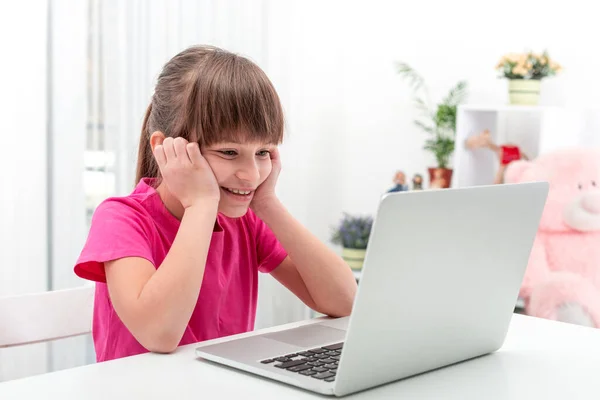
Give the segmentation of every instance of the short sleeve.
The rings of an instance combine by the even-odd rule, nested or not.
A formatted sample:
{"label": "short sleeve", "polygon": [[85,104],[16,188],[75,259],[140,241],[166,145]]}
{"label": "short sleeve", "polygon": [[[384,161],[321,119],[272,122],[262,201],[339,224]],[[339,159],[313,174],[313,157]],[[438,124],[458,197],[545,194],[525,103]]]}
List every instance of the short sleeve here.
{"label": "short sleeve", "polygon": [[153,262],[150,241],[148,225],[141,206],[136,204],[131,204],[121,200],[113,200],[109,199],[99,205],[95,210],[86,242],[74,268],[75,274],[81,278],[99,282],[106,282],[106,277],[104,269],[104,262],[126,257],[141,257]]}
{"label": "short sleeve", "polygon": [[254,221],[258,261],[258,271],[265,273],[270,273],[282,263],[287,256],[287,253],[270,228],[259,218],[255,215],[252,215]]}

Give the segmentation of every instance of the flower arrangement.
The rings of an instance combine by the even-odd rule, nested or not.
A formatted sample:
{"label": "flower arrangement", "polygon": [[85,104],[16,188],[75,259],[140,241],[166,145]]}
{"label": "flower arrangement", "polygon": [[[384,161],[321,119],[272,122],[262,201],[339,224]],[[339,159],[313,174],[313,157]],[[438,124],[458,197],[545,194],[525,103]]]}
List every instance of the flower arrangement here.
{"label": "flower arrangement", "polygon": [[339,225],[335,228],[331,239],[333,243],[342,245],[344,248],[353,249],[366,249],[371,231],[373,220],[371,216],[354,216],[344,213],[344,217],[340,221]]}
{"label": "flower arrangement", "polygon": [[496,66],[496,70],[500,72],[500,77],[506,78],[511,80],[518,79],[540,80],[547,77],[556,75],[562,70],[562,66],[550,58],[549,53],[545,50],[542,54],[530,52],[522,53],[518,54],[510,53],[502,57]]}

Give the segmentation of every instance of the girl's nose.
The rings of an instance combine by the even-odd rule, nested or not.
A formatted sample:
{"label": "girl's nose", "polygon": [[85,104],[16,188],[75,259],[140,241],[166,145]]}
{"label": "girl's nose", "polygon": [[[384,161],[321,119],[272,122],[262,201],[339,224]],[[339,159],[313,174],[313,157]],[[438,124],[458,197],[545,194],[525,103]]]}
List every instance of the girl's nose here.
{"label": "girl's nose", "polygon": [[240,166],[236,174],[239,179],[250,182],[257,182],[259,179],[259,173],[258,166],[253,162],[247,162]]}

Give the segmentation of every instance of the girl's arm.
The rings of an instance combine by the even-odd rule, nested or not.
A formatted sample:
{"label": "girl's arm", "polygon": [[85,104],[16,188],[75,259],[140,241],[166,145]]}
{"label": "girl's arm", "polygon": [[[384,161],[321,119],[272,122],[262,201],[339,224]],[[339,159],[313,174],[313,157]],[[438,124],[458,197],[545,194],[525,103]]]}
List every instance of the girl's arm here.
{"label": "girl's arm", "polygon": [[258,188],[252,201],[251,206],[257,216],[267,224],[289,255],[272,273],[274,277],[289,289],[307,305],[317,311],[335,317],[348,316],[351,312],[357,287],[353,273],[346,263],[293,217],[285,208],[275,195],[275,186],[281,170],[281,161],[277,147],[270,149],[270,156],[272,163],[272,170],[266,180]]}
{"label": "girl's arm", "polygon": [[125,258],[106,263],[105,268],[107,284],[112,303],[120,319],[139,342],[148,350],[158,352],[169,352],[177,348],[196,305],[203,278],[206,261],[218,208],[220,190],[213,172],[201,153],[197,143],[189,143],[180,136],[176,139],[167,138],[153,149],[163,180],[163,184],[180,203],[184,211],[176,237],[167,255],[158,269],[145,259],[135,258]]}
{"label": "girl's arm", "polygon": [[289,255],[272,273],[274,277],[295,294],[307,305],[317,311],[335,317],[350,316],[357,287],[353,273],[346,263],[293,217],[275,197],[269,202],[265,202],[259,207],[254,208],[256,214],[268,225]]}
{"label": "girl's arm", "polygon": [[197,302],[203,278],[208,251],[217,211],[218,203],[207,202],[186,209],[174,242],[163,262],[157,270],[147,259],[132,257],[125,258],[105,263],[106,278],[111,301],[119,317],[135,338],[149,351],[160,352],[170,352],[176,349],[183,335]]}

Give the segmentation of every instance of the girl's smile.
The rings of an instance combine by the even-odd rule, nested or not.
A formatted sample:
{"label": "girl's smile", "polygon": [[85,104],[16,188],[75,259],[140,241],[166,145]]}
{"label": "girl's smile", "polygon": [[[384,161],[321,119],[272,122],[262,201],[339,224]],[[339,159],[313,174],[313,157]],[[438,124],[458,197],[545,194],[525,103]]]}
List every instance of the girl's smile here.
{"label": "girl's smile", "polygon": [[241,189],[237,189],[222,187],[221,185],[221,191],[222,195],[227,196],[233,201],[236,201],[241,203],[245,203],[249,204],[251,201],[255,190]]}

